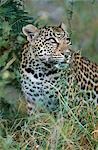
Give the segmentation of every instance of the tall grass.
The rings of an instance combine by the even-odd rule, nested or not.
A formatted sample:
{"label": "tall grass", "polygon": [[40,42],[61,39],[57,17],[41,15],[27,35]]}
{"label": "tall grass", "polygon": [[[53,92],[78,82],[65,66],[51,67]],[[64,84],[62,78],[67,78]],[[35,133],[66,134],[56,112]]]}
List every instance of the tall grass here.
{"label": "tall grass", "polygon": [[[98,143],[98,109],[93,106],[89,107],[87,104],[83,105],[82,101],[78,106],[73,105],[72,109],[66,101],[63,101],[61,106],[67,109],[61,109],[56,116],[56,117],[48,112],[43,110],[43,112],[37,112],[35,113],[31,116],[27,116],[24,110],[27,110],[25,109],[23,110],[24,105],[22,102],[21,107],[19,103],[19,105],[17,111],[16,109],[16,114],[10,111],[9,116],[1,114],[0,125],[0,149],[3,150],[8,150],[8,149],[12,150],[16,149],[17,150],[19,149],[24,150],[38,150],[36,149],[43,150],[91,150],[95,149],[97,150],[98,146],[97,141]],[[62,106],[65,105],[67,106]],[[10,110],[12,109],[11,107]]]}

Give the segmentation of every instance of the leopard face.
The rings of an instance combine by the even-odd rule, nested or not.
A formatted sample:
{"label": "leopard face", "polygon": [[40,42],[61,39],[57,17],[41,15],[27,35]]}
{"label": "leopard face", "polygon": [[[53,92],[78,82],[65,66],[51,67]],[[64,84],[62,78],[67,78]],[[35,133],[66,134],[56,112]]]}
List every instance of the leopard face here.
{"label": "leopard face", "polygon": [[59,26],[52,26],[44,27],[39,29],[32,25],[28,25],[25,27],[23,27],[23,32],[27,37],[27,39],[30,43],[32,47],[32,50],[31,50],[34,55],[42,61],[45,62],[56,62],[54,63],[59,62],[63,62],[65,58],[65,56],[64,56],[69,45],[71,45],[71,44],[68,32],[67,33],[66,28],[64,24],[63,23]]}

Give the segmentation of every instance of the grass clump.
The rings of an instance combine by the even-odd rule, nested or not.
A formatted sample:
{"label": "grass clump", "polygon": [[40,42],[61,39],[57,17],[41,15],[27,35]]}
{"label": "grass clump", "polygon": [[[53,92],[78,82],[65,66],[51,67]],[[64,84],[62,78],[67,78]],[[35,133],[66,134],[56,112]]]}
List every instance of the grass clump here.
{"label": "grass clump", "polygon": [[[98,135],[98,112],[97,108],[79,105],[78,106],[74,106],[73,108],[68,107],[68,109],[67,110],[59,111],[56,117],[52,114],[50,114],[46,111],[34,113],[32,116],[28,116],[23,114],[18,108],[16,115],[11,113],[13,113],[14,112],[10,112],[11,117],[3,116],[1,113],[0,126],[0,148],[4,150],[8,149],[13,149],[19,150],[17,149],[28,150],[38,149],[43,150],[66,150],[86,150],[84,149],[90,150],[97,149]],[[22,109],[22,104],[21,107]]]}

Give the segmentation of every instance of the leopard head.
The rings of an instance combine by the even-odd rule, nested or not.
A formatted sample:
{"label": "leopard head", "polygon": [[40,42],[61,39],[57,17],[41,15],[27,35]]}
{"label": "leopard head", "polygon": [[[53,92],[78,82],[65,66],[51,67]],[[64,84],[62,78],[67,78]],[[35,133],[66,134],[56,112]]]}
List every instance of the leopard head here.
{"label": "leopard head", "polygon": [[71,44],[70,38],[68,32],[66,31],[66,27],[64,23],[63,23],[58,26],[50,26],[39,28],[39,29],[31,24],[27,25],[22,29],[24,34],[25,36],[26,34],[27,39],[29,42],[31,46],[31,50],[35,56],[36,57],[40,59],[41,61],[46,62],[53,62],[57,63],[60,62],[64,62],[65,58],[66,58],[65,55],[67,55],[69,51],[68,52],[69,47]]}

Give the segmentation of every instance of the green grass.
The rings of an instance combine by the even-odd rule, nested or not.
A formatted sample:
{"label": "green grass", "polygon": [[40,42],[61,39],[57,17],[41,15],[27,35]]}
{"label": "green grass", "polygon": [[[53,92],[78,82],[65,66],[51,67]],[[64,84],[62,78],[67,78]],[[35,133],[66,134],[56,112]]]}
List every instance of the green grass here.
{"label": "green grass", "polygon": [[10,105],[9,107],[9,111],[4,110],[6,113],[1,114],[0,123],[0,150],[33,150],[38,148],[40,150],[70,150],[97,150],[98,146],[98,109],[93,106],[89,107],[88,105],[83,105],[82,103],[77,106],[73,106],[71,109],[65,101],[61,101],[62,103],[62,108],[64,107],[65,109],[58,112],[57,117],[45,111],[41,112],[34,113],[32,116],[27,116],[25,112],[26,110],[27,109],[23,109],[25,105],[22,100],[21,102],[14,113],[13,110],[14,105]]}

